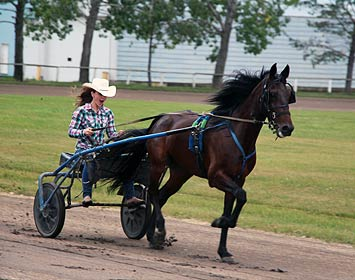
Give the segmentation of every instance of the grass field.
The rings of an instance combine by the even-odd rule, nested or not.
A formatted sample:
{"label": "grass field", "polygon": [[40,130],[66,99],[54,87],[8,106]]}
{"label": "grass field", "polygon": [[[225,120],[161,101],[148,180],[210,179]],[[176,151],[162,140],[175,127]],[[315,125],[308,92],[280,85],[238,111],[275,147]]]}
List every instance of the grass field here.
{"label": "grass field", "polygon": [[[240,217],[239,226],[245,228],[252,228],[300,236],[315,237],[326,241],[345,243],[355,245],[355,128],[355,114],[351,112],[333,112],[306,110],[293,110],[292,115],[295,127],[292,137],[275,141],[274,136],[265,126],[258,140],[257,151],[258,162],[254,171],[247,179],[245,187],[248,193],[248,201]],[[69,97],[29,96],[20,96],[0,95],[0,142],[0,191],[18,193],[34,196],[37,186],[37,178],[40,173],[53,170],[58,166],[59,154],[63,151],[73,151],[75,140],[67,137],[67,130],[73,108],[74,99]],[[185,218],[192,218],[210,222],[221,215],[223,204],[223,193],[208,187],[206,180],[192,178],[177,194],[172,197],[164,208],[164,214],[171,216]],[[123,100],[112,99],[106,103],[115,113],[117,123],[123,122],[159,113],[190,109],[201,113],[212,108],[207,105]],[[116,196],[106,194],[106,186],[99,186],[94,192],[94,199],[101,201],[118,201]],[[80,194],[80,183],[74,187],[74,194]],[[136,127],[147,127],[149,122],[137,125]]]}

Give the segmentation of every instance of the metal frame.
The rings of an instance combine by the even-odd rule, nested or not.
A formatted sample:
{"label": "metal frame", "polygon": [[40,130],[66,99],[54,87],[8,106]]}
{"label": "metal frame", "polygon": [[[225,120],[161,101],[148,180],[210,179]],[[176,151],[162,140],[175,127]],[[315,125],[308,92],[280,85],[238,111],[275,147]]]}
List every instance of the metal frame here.
{"label": "metal frame", "polygon": [[[76,168],[79,162],[89,155],[99,151],[120,145],[137,141],[141,141],[150,139],[154,138],[165,137],[170,135],[179,133],[195,129],[195,127],[191,126],[178,129],[157,133],[134,137],[129,138],[117,141],[112,143],[106,144],[82,151],[75,154],[70,158],[58,167],[55,171],[51,172],[45,172],[39,175],[38,182],[38,186],[40,205],[40,211],[43,211],[48,204],[52,198],[54,194],[59,188],[67,190],[64,195],[67,199],[68,204],[65,208],[69,208],[82,206],[81,204],[77,205],[72,205],[71,202],[71,191],[70,191],[74,181]],[[56,186],[54,190],[45,202],[43,196],[43,179],[47,177],[55,177],[54,182]],[[123,204],[94,203],[93,206],[120,206]],[[71,179],[69,186],[61,186],[67,178]],[[62,172],[63,169],[68,167],[71,166],[67,172]]]}

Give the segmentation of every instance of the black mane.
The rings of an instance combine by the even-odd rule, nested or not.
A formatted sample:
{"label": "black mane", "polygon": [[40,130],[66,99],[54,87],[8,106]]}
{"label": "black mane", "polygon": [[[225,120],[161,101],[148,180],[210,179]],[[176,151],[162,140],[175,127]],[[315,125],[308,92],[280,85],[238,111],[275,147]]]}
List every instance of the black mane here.
{"label": "black mane", "polygon": [[238,71],[233,79],[226,80],[223,84],[223,88],[211,97],[208,101],[213,104],[218,106],[212,111],[216,114],[221,115],[229,115],[241,104],[242,104],[259,82],[262,81],[269,71],[265,71],[263,69],[259,72],[251,73],[245,70]]}

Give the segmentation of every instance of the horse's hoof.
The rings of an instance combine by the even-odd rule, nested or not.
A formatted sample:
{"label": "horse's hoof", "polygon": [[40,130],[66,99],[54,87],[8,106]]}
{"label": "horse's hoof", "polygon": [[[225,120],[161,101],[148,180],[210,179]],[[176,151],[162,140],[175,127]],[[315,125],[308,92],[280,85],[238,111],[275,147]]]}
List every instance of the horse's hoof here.
{"label": "horse's hoof", "polygon": [[223,263],[234,264],[236,264],[237,263],[233,257],[234,256],[225,256],[227,257],[222,257],[221,260]]}
{"label": "horse's hoof", "polygon": [[154,242],[149,242],[149,248],[156,250],[160,250],[164,249],[163,245],[162,244],[152,243]]}
{"label": "horse's hoof", "polygon": [[228,228],[229,226],[229,219],[223,216],[220,217],[214,220],[211,224],[212,227],[221,228]]}
{"label": "horse's hoof", "polygon": [[157,230],[154,234],[152,240],[149,240],[149,244],[150,248],[158,250],[160,250],[164,248],[164,244],[166,235],[166,231],[164,230],[161,231]]}

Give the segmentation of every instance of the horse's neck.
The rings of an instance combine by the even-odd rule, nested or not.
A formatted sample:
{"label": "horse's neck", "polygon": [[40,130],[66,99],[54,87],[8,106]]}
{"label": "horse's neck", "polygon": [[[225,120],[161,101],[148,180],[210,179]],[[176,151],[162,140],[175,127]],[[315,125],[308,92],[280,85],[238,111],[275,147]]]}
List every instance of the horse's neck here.
{"label": "horse's neck", "polygon": [[[233,112],[232,116],[238,118],[249,120],[265,121],[266,116],[262,109],[262,104],[261,106],[260,101],[262,86],[260,83],[253,91],[245,101]],[[237,135],[242,143],[245,143],[244,148],[250,150],[255,149],[255,144],[262,127],[262,124],[256,124],[248,122],[233,122],[232,126]]]}

